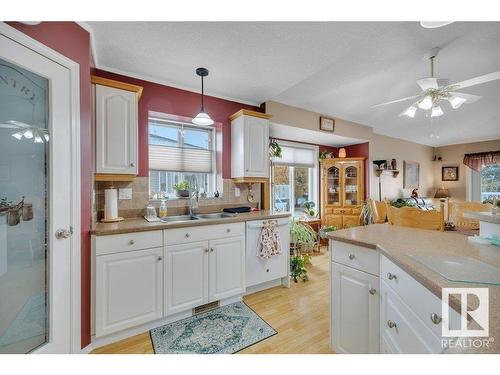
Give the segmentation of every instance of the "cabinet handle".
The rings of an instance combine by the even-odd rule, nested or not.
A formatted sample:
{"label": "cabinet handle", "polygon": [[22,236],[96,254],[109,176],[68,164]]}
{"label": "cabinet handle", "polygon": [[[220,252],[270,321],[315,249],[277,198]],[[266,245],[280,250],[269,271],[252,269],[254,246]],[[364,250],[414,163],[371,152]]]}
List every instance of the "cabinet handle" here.
{"label": "cabinet handle", "polygon": [[435,313],[431,313],[430,316],[431,321],[435,324],[437,325],[438,324],[442,322],[442,317]]}
{"label": "cabinet handle", "polygon": [[210,252],[214,252],[214,248],[210,248]]}
{"label": "cabinet handle", "polygon": [[226,230],[227,233],[230,233],[231,231],[230,227],[229,229],[228,227]]}
{"label": "cabinet handle", "polygon": [[188,234],[187,232],[185,235],[185,238],[189,238],[190,236],[189,232]]}
{"label": "cabinet handle", "polygon": [[207,248],[203,250],[205,251],[203,252],[208,253],[209,251],[209,249]]}
{"label": "cabinet handle", "polygon": [[389,280],[397,279],[397,276],[389,272],[388,274],[387,272],[387,276]]}
{"label": "cabinet handle", "polygon": [[162,260],[162,256],[158,256],[157,260],[160,261]]}
{"label": "cabinet handle", "polygon": [[348,256],[350,260],[353,260],[355,257],[355,255],[353,254],[349,254]]}
{"label": "cabinet handle", "polygon": [[394,322],[390,320],[388,320],[387,323],[388,327],[391,328],[397,328],[397,324]]}
{"label": "cabinet handle", "polygon": [[133,167],[135,166],[135,163],[131,162],[133,163],[130,163],[130,166]]}
{"label": "cabinet handle", "polygon": [[266,272],[269,272],[269,267],[267,270],[266,268]]}
{"label": "cabinet handle", "polygon": [[371,288],[369,291],[369,292],[371,295],[375,295],[377,291],[375,290],[377,289]]}
{"label": "cabinet handle", "polygon": [[134,245],[135,243],[135,241],[133,240],[129,240],[128,243],[128,245]]}

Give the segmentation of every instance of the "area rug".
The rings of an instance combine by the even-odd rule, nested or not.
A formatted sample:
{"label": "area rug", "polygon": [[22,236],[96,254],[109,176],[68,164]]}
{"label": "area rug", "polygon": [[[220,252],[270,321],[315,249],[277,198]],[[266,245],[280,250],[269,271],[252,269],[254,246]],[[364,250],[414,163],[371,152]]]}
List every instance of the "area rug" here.
{"label": "area rug", "polygon": [[229,354],[234,353],[272,336],[277,333],[273,328],[243,302],[238,302],[175,322],[150,330],[154,353],[159,354]]}

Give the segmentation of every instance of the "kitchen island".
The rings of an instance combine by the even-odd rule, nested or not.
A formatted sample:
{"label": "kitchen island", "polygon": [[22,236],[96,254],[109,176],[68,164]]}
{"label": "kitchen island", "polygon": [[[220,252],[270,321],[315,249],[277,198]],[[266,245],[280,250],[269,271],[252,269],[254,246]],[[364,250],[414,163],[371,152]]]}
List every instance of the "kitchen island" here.
{"label": "kitchen island", "polygon": [[[496,268],[500,268],[500,249],[494,246],[474,244],[468,241],[466,236],[451,232],[443,232],[379,224],[336,231],[329,234],[331,265],[331,314],[332,345],[336,351],[353,352],[441,352],[441,294],[443,288],[487,288],[489,293],[489,329],[488,342],[478,347],[450,347],[443,352],[476,353],[500,353],[500,286],[478,283],[450,281],[418,260],[440,258],[471,259]],[[461,311],[461,299],[456,295],[450,295],[449,304],[452,309],[450,320]],[[370,289],[368,294],[360,289],[360,297],[366,301],[357,301],[349,311],[350,302],[361,284]],[[358,319],[369,319],[364,323],[358,321],[354,328],[348,316],[364,309],[365,315],[358,315]],[[474,310],[477,306],[477,299],[468,298],[468,311]],[[337,294],[350,290],[350,301],[341,300]],[[350,329],[357,330],[358,340],[347,336]],[[385,318],[392,314],[400,314],[400,321]],[[414,345],[411,333],[415,333],[415,342],[420,340],[421,345]],[[357,351],[357,345],[361,345],[362,349]],[[344,301],[347,306],[339,307]]]}

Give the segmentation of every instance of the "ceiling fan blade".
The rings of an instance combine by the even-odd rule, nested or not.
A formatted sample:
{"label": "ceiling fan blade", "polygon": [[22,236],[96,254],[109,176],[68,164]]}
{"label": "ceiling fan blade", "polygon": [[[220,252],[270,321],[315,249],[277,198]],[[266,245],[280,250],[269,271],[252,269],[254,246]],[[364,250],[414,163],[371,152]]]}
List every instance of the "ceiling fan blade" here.
{"label": "ceiling fan blade", "polygon": [[425,91],[429,89],[437,89],[438,87],[438,82],[436,78],[428,77],[430,78],[426,78],[420,79],[416,81],[423,91]]}
{"label": "ceiling fan blade", "polygon": [[391,101],[375,105],[374,105],[370,108],[373,108],[390,104],[401,102],[418,98],[419,96],[420,95],[416,95],[414,96],[408,97]]}
{"label": "ceiling fan blade", "polygon": [[439,87],[444,87],[448,86],[450,82],[449,83],[449,79],[442,79],[444,78],[440,79],[438,77],[437,82]]}
{"label": "ceiling fan blade", "polygon": [[472,103],[477,101],[481,99],[483,97],[477,95],[469,94],[458,92],[450,92],[451,95],[463,98],[464,99],[466,99],[466,103]]}
{"label": "ceiling fan blade", "polygon": [[476,77],[466,80],[450,85],[448,85],[454,88],[452,89],[460,89],[472,86],[477,85],[496,80],[500,79],[500,71],[496,71],[491,73]]}

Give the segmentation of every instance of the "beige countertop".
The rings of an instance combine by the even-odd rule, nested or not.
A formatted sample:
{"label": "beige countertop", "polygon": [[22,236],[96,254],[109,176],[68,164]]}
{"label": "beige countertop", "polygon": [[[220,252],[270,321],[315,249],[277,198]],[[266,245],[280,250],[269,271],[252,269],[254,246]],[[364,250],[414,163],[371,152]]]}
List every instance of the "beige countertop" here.
{"label": "beige countertop", "polygon": [[166,229],[208,225],[241,222],[255,220],[277,219],[280,218],[289,217],[290,213],[276,212],[275,213],[266,210],[235,214],[234,216],[217,219],[194,220],[190,221],[174,222],[149,222],[142,218],[136,218],[126,219],[123,221],[115,223],[97,223],[91,231],[91,235],[106,235],[148,231]]}
{"label": "beige countertop", "polygon": [[464,216],[468,218],[477,219],[477,220],[491,223],[500,225],[500,214],[491,214],[493,213],[487,211],[483,212],[474,212],[470,211],[468,212],[464,212]]}
{"label": "beige countertop", "polygon": [[[414,259],[410,255],[466,256],[500,268],[500,248],[492,245],[481,245],[469,242],[466,236],[455,232],[443,232],[382,224],[374,224],[366,226],[341,230],[329,233],[328,237],[335,240],[350,243],[371,249],[378,250],[402,268],[433,293],[440,298],[442,289],[448,287],[487,287],[489,291],[489,315],[490,319],[489,334],[495,340],[486,348],[456,350],[452,352],[493,353],[500,353],[500,286],[493,285],[451,282]],[[460,300],[450,297],[450,304],[455,310],[460,311]]]}

